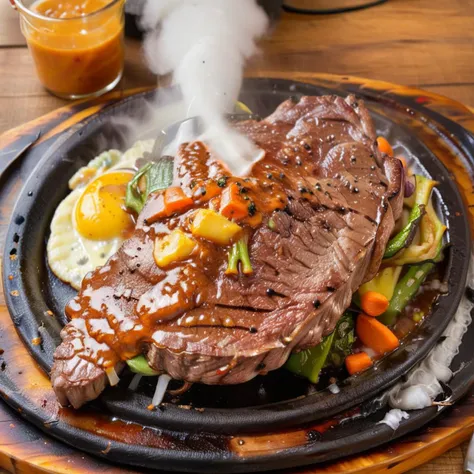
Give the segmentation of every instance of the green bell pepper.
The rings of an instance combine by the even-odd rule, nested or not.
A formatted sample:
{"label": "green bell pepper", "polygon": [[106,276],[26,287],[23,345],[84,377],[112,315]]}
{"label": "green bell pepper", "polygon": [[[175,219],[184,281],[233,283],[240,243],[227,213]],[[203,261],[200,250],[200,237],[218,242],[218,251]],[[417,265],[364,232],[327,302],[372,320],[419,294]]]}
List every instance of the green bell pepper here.
{"label": "green bell pepper", "polygon": [[150,367],[146,359],[143,355],[139,355],[135,357],[126,361],[127,364],[131,371],[138,374],[146,376],[155,376],[159,374]]}

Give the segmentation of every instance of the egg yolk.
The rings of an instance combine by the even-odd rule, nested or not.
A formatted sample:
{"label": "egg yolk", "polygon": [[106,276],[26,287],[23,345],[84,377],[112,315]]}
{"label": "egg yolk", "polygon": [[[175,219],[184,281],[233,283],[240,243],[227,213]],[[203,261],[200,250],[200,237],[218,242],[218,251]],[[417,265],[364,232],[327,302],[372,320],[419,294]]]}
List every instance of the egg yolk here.
{"label": "egg yolk", "polygon": [[133,229],[134,224],[130,214],[125,211],[125,197],[127,184],[133,177],[133,173],[121,171],[107,173],[97,178],[88,185],[82,194],[77,203],[75,211],[75,222],[77,230],[83,237],[94,240],[105,240],[117,237],[125,238],[128,232]]}

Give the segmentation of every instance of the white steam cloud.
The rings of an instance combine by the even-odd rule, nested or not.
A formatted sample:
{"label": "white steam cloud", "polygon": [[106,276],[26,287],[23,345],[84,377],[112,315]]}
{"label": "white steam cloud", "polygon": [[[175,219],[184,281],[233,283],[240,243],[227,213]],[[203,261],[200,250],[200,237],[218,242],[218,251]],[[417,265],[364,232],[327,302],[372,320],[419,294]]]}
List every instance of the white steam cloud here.
{"label": "white steam cloud", "polygon": [[266,31],[268,19],[262,9],[257,5],[255,0],[147,0],[142,17],[142,24],[148,32],[145,41],[145,56],[152,71],[160,75],[173,73],[174,82],[180,86],[187,109],[187,116],[201,116],[206,127],[205,139],[216,153],[223,158],[232,173],[239,175],[245,174],[255,160],[260,157],[260,151],[245,137],[239,134],[228,125],[224,117],[225,113],[232,112],[241,87],[245,61],[257,51],[255,41]]}

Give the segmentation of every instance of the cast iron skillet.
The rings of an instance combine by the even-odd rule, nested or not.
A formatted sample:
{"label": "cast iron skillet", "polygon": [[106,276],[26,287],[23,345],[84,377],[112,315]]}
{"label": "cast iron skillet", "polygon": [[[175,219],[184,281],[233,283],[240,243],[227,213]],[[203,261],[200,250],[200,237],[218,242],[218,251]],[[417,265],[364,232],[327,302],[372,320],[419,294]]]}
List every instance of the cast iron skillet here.
{"label": "cast iron skillet", "polygon": [[[163,411],[149,412],[146,408],[150,399],[143,393],[134,393],[124,390],[107,390],[96,405],[102,408],[104,404],[109,412],[132,421],[167,429],[188,432],[235,433],[276,430],[328,417],[360,404],[391,385],[428,352],[444,330],[456,308],[464,289],[470,251],[470,237],[461,198],[446,169],[417,137],[416,131],[404,125],[400,106],[389,102],[380,104],[367,97],[378,131],[388,135],[391,142],[405,149],[405,153],[419,158],[416,165],[417,171],[431,175],[440,181],[438,201],[449,227],[448,239],[451,244],[446,272],[449,289],[448,295],[441,296],[433,309],[433,313],[415,333],[411,334],[399,349],[379,363],[375,369],[348,380],[338,395],[333,395],[326,391],[306,396],[302,393],[295,393],[287,380],[274,387],[283,394],[277,403],[236,408],[208,408],[203,412],[166,406]],[[106,148],[125,148],[130,145],[125,128],[117,125],[116,117],[125,116],[143,117],[148,101],[153,97],[151,92],[136,95],[122,101],[93,118],[84,125],[64,134],[45,155],[34,171],[20,194],[6,240],[19,244],[5,249],[4,281],[5,289],[10,287],[6,277],[13,271],[21,273],[16,282],[21,298],[13,298],[6,292],[9,309],[20,334],[37,361],[46,371],[50,370],[54,348],[59,342],[59,330],[65,322],[63,314],[64,304],[76,293],[71,288],[59,281],[50,273],[45,260],[45,244],[48,238],[49,224],[56,207],[68,192],[67,181],[74,171]],[[277,105],[290,96],[315,95],[335,92],[324,88],[281,80],[248,80],[245,85],[242,100],[255,112],[262,116],[272,112]],[[473,139],[465,130],[450,121],[449,128],[462,138],[466,147]],[[66,427],[57,435],[74,443],[74,431]],[[209,387],[209,397],[221,398],[220,387]],[[43,340],[42,346],[34,346],[31,341],[38,336],[38,327]],[[58,316],[54,319],[44,313],[50,309]],[[11,251],[17,254],[17,260],[9,260]],[[248,388],[241,386],[238,390],[248,394]],[[38,412],[36,421],[42,421]]]}
{"label": "cast iron skillet", "polygon": [[[391,142],[403,144],[419,161],[417,165],[420,171],[440,180],[438,201],[449,227],[448,239],[452,245],[446,275],[449,285],[449,294],[440,297],[427,321],[396,351],[377,364],[376,370],[370,370],[360,376],[349,379],[336,397],[325,390],[305,397],[306,385],[297,380],[293,383],[289,382],[287,373],[281,373],[283,384],[274,383],[274,373],[268,378],[275,386],[271,389],[282,392],[282,396],[275,396],[279,403],[229,408],[207,408],[204,413],[170,406],[163,411],[151,412],[145,408],[149,405],[149,396],[124,390],[108,390],[101,398],[111,412],[135,421],[174,430],[207,431],[231,433],[276,429],[321,419],[361,403],[392,384],[429,350],[445,328],[459,301],[465,282],[470,243],[468,227],[463,220],[451,218],[463,207],[461,198],[446,169],[428,150],[411,135],[410,130],[398,126]],[[139,117],[144,115],[144,102],[153,98],[150,92],[129,98],[109,108],[76,131],[67,134],[49,150],[29,179],[19,197],[14,213],[15,218],[9,231],[12,236],[16,231],[16,223],[23,218],[22,234],[30,238],[21,238],[15,250],[22,271],[18,286],[22,298],[8,299],[9,307],[19,332],[41,366],[48,372],[51,367],[53,349],[60,342],[59,333],[65,321],[63,310],[65,304],[76,292],[62,283],[51,273],[45,260],[45,244],[48,238],[49,226],[54,210],[68,192],[67,181],[76,169],[107,148],[125,149],[129,144],[127,130],[117,125],[116,118],[122,115]],[[291,94],[259,87],[258,83],[244,91],[244,101],[261,116],[265,116]],[[226,397],[236,390],[225,387],[199,387],[207,393],[199,396],[200,400]],[[293,97],[303,94],[320,94],[321,91],[307,85],[299,85],[290,92]],[[373,117],[379,130],[391,129],[390,119],[374,112]],[[249,387],[256,392],[262,382],[261,377],[239,389],[248,397]],[[30,342],[37,336],[40,325],[43,344],[37,347]],[[57,318],[44,315],[47,309],[51,309]]]}

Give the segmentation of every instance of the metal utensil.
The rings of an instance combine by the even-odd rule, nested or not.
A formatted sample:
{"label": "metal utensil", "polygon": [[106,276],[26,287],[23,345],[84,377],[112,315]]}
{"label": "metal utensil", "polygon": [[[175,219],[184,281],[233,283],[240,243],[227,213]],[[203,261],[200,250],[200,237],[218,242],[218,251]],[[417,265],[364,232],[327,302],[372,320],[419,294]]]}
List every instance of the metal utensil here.
{"label": "metal utensil", "polygon": [[[179,146],[183,143],[189,142],[195,140],[204,133],[204,125],[202,121],[199,117],[191,117],[175,123],[165,130],[161,132],[156,141],[152,153],[153,159],[157,159],[163,155],[175,156]],[[227,115],[227,119],[231,122],[246,120],[261,120],[261,117],[255,114],[239,113]]]}
{"label": "metal utensil", "polygon": [[34,135],[28,135],[21,138],[19,148],[13,149],[8,149],[0,152],[0,180],[2,179],[3,175],[8,168],[28,150],[31,146],[37,142],[41,135],[41,131]]}

